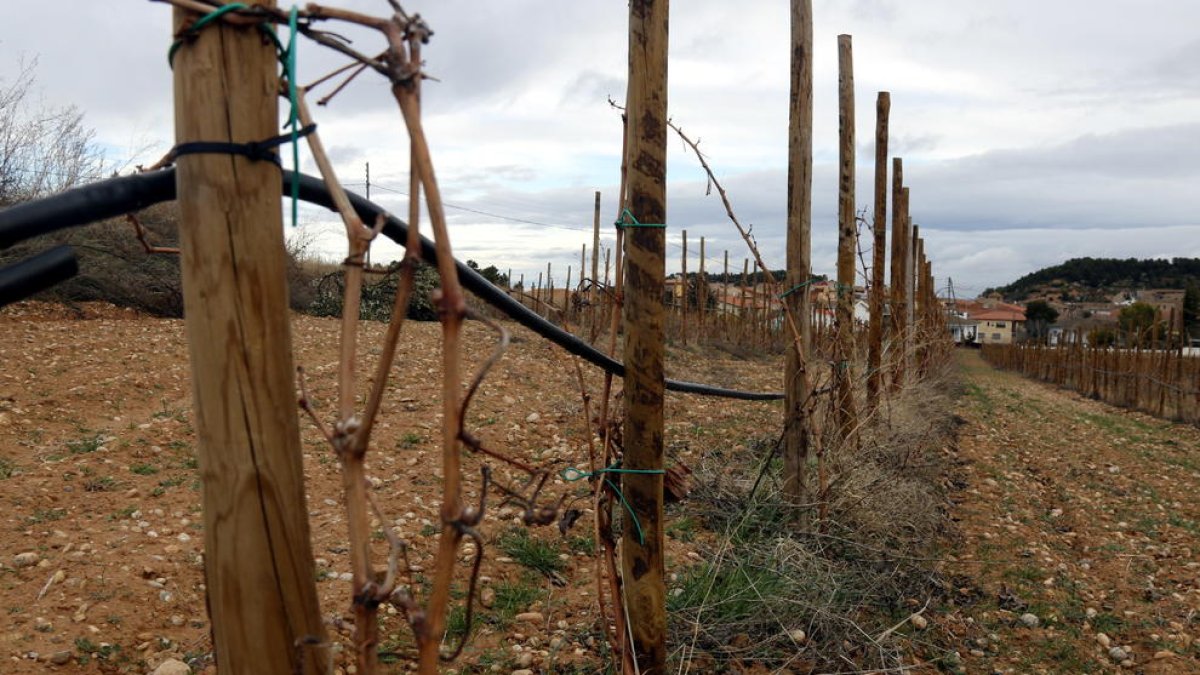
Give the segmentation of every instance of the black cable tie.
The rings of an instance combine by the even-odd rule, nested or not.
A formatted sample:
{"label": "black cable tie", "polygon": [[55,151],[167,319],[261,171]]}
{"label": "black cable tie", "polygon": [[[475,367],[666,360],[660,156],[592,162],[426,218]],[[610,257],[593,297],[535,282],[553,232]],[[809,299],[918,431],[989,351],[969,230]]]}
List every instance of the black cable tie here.
{"label": "black cable tie", "polygon": [[239,143],[208,141],[196,141],[177,144],[170,152],[172,164],[178,157],[191,154],[218,154],[241,155],[253,161],[267,161],[283,169],[279,155],[274,152],[274,148],[314,132],[317,124],[310,124],[293,133],[284,134],[263,140],[246,143]]}

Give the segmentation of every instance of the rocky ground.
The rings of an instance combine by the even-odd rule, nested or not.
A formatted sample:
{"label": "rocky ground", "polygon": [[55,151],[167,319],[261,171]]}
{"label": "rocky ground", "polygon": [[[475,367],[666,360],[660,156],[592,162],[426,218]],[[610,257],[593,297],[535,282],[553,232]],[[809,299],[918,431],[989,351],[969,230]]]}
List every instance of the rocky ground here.
{"label": "rocky ground", "polygon": [[[54,307],[23,304],[0,313],[0,452],[0,672],[146,672],[173,657],[199,672],[209,666],[210,644],[202,581],[202,518],[183,322],[145,318],[110,307],[86,307],[82,316]],[[592,672],[600,664],[588,519],[563,537],[554,526],[528,531],[520,525],[518,508],[491,507],[482,529],[487,539],[481,614],[470,645],[454,667],[460,672],[505,672],[525,668],[541,672]],[[395,532],[411,541],[411,560],[419,571],[431,566],[439,500],[438,451],[439,326],[428,323],[408,323],[394,381],[368,462],[374,490]],[[579,392],[571,362],[562,351],[517,328],[513,346],[487,380],[470,412],[471,427],[489,444],[528,461],[588,466]],[[302,423],[311,530],[323,613],[334,619],[349,608],[349,565],[337,460],[307,422]],[[671,395],[667,399],[669,453],[688,463],[716,444],[730,449],[777,426],[779,405]],[[737,358],[679,348],[672,351],[669,376],[755,390],[778,388],[777,364],[769,358]],[[298,362],[306,367],[309,390],[322,416],[328,420],[335,392],[338,323],[297,315],[293,322]],[[383,616],[383,636],[391,671],[403,672],[412,650],[407,627],[397,615]],[[491,352],[493,337],[479,325],[468,326],[467,361],[475,367]],[[384,326],[365,324],[360,362],[373,365]],[[671,570],[696,558],[693,544],[671,539],[669,557]],[[587,487],[555,479],[547,489],[551,498]],[[385,560],[384,524],[375,522],[378,565]],[[478,488],[478,462],[468,459],[469,496]],[[588,389],[598,395],[601,377],[587,367]]]}
{"label": "rocky ground", "polygon": [[957,410],[964,419],[958,450],[966,488],[954,496],[962,537],[947,568],[974,582],[961,592],[977,596],[974,606],[944,617],[951,632],[971,636],[961,652],[966,673],[1094,673],[1099,672],[1200,673],[1200,629],[1200,455],[1200,429],[1130,412],[991,368],[974,353],[961,354],[965,391]]}
{"label": "rocky ground", "polygon": [[[1124,411],[992,369],[970,352],[960,355],[959,439],[945,450],[950,517],[958,521],[931,567],[952,583],[952,601],[937,601],[895,627],[916,670],[941,668],[969,673],[1200,672],[1196,645],[1200,535],[1200,430]],[[212,669],[202,574],[202,520],[183,324],[104,307],[86,307],[82,315],[41,305],[20,305],[0,314],[0,461],[0,673],[147,672],[175,658],[193,673]],[[560,535],[555,527],[526,530],[516,507],[495,505],[482,526],[487,545],[479,621],[454,672],[592,673],[603,669],[588,526]],[[438,326],[410,323],[368,469],[387,522],[375,522],[377,561],[385,555],[384,526],[409,539],[418,576],[431,564],[437,513]],[[512,348],[488,380],[470,414],[471,426],[488,443],[529,461],[584,467],[588,461],[575,373],[564,353],[518,328]],[[698,468],[714,457],[736,457],[778,429],[779,405],[669,395],[667,415],[668,454]],[[348,612],[349,570],[337,460],[307,422],[302,425],[310,518],[322,611],[334,623]],[[668,368],[673,377],[754,390],[777,389],[779,363],[773,358],[674,347]],[[335,390],[337,323],[297,315],[293,322],[298,353],[320,414],[327,420]],[[715,546],[683,506],[668,523],[668,571],[674,584]],[[394,614],[383,615],[383,634],[389,673],[408,670],[412,648],[406,624]],[[484,328],[469,327],[466,359],[476,366],[490,353],[492,339]],[[373,364],[383,325],[365,325],[361,363]],[[801,631],[787,636],[804,655],[823,648]],[[336,635],[342,672],[350,672],[347,637]],[[553,497],[585,488],[554,480]],[[588,389],[598,392],[601,377],[587,368]],[[463,615],[459,608],[450,621],[462,631]],[[468,459],[468,475],[477,476],[478,461]]]}

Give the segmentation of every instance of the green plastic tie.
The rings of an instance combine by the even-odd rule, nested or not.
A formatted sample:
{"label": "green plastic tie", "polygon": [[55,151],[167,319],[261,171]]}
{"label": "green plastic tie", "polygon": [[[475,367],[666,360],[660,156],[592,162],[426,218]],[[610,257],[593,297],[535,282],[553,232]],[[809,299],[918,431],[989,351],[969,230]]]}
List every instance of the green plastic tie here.
{"label": "green plastic tie", "polygon": [[618,228],[634,227],[655,228],[667,228],[666,224],[658,223],[640,223],[628,208],[624,208],[619,218],[613,224]]}
{"label": "green plastic tie", "polygon": [[[591,472],[586,472],[574,467],[566,467],[558,473],[561,479],[572,482],[601,475],[606,473],[643,474],[665,474],[665,470],[659,469],[624,469],[615,464],[613,466],[607,467]],[[612,481],[604,477],[604,481],[618,497],[630,516],[637,532],[639,540],[639,544],[644,545],[644,534],[638,518],[632,507],[623,494]]]}
{"label": "green plastic tie", "polygon": [[203,28],[228,13],[233,11],[249,9],[248,5],[240,2],[235,2],[218,7],[208,14],[200,18],[187,29],[182,36],[174,41],[168,51],[168,64],[173,67],[173,59],[186,38],[193,37]]}
{"label": "green plastic tie", "polygon": [[284,67],[288,85],[288,91],[291,108],[289,113],[287,126],[291,127],[291,139],[293,159],[293,168],[291,184],[292,212],[292,225],[294,230],[298,224],[299,178],[300,164],[298,136],[300,126],[298,114],[298,91],[295,83],[298,25],[298,8],[294,4],[289,13],[289,27],[290,33],[289,42],[285,52]]}
{"label": "green plastic tie", "polygon": [[[291,182],[292,220],[293,229],[298,223],[299,181],[299,144],[300,126],[298,114],[298,91],[295,81],[297,66],[297,43],[299,10],[294,4],[289,13],[288,22],[290,33],[288,44],[285,48],[269,22],[258,23],[259,30],[268,37],[274,46],[288,84],[288,96],[291,107],[285,128],[290,127],[293,161],[293,174]],[[193,37],[202,29],[230,12],[251,9],[243,2],[233,2],[217,8],[199,19],[188,28],[181,37],[173,42],[168,52],[168,62],[172,66],[175,55],[186,39]]]}

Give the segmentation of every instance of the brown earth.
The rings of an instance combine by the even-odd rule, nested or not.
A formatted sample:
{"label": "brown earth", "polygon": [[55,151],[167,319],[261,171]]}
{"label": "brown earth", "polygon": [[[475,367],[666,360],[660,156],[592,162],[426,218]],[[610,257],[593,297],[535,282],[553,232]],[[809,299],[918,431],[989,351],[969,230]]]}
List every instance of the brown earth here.
{"label": "brown earth", "polygon": [[[145,672],[171,656],[202,670],[211,666],[201,563],[202,530],[183,324],[104,307],[84,307],[82,313],[29,303],[0,311],[0,479],[0,626],[0,672]],[[970,353],[961,355],[965,394],[956,405],[963,422],[949,482],[959,531],[938,571],[960,586],[952,603],[925,612],[933,652],[959,651],[961,663],[939,656],[942,667],[969,673],[1062,673],[1119,671],[1110,649],[1122,647],[1132,673],[1200,672],[1195,644],[1200,544],[1200,430],[1118,409],[994,370]],[[595,587],[586,522],[564,536],[551,526],[521,537],[518,508],[492,507],[482,528],[488,545],[482,580],[489,599],[456,672],[599,672],[604,663],[594,604]],[[438,504],[437,453],[438,325],[407,324],[406,337],[369,463],[374,489],[393,529],[411,542],[414,565],[430,566]],[[488,380],[470,414],[471,426],[487,443],[529,461],[586,467],[585,433],[573,368],[562,351],[515,327],[515,343]],[[304,422],[304,460],[322,611],[330,620],[346,616],[349,602],[348,564],[338,463],[311,425]],[[668,395],[667,440],[670,455],[695,466],[715,448],[738,451],[778,429],[779,405]],[[778,387],[778,361],[677,348],[670,351],[670,376],[754,390]],[[337,323],[296,315],[297,362],[306,367],[312,397],[328,421],[336,367]],[[668,569],[674,573],[702,558],[704,534],[668,538]],[[402,619],[383,615],[384,648],[398,654],[394,672],[406,671],[412,646]],[[492,338],[481,326],[468,327],[467,360],[477,366],[491,350]],[[365,324],[360,363],[372,365],[384,326]],[[532,556],[559,570],[548,576],[528,568]],[[553,497],[586,488],[555,479]],[[588,388],[597,394],[601,377],[586,367]],[[917,645],[921,629],[911,624],[899,629]],[[386,555],[381,535],[376,542],[377,565]],[[345,669],[349,639],[339,635]],[[469,459],[468,476],[477,476],[478,461]],[[1035,628],[1021,622],[1025,613],[1037,618]]]}
{"label": "brown earth", "polygon": [[[0,626],[0,672],[145,672],[171,656],[201,670],[210,664],[210,644],[203,589],[200,496],[190,417],[190,384],[183,322],[142,317],[110,307],[90,306],[79,312],[38,304],[23,304],[0,311],[0,488]],[[525,664],[544,672],[594,672],[601,662],[588,518],[564,537],[553,526],[532,531],[533,554],[549,555],[566,586],[521,565],[519,513],[511,507],[490,508],[482,529],[489,545],[480,581],[495,599],[485,608],[470,645],[454,667],[461,672],[507,672]],[[377,496],[395,531],[409,541],[415,570],[431,566],[439,500],[438,456],[439,325],[409,322],[368,465]],[[587,453],[578,387],[568,356],[530,333],[514,327],[514,344],[486,381],[469,414],[472,429],[490,445],[527,461],[586,468]],[[304,461],[322,612],[330,618],[348,615],[349,565],[338,461],[307,420],[302,420]],[[686,463],[717,444],[733,449],[778,427],[779,405],[669,395],[667,405],[668,453]],[[779,372],[773,359],[700,354],[685,348],[671,351],[668,376],[752,390],[776,390]],[[335,392],[338,323],[299,315],[292,320],[299,364],[305,366],[311,396],[327,422]],[[383,648],[399,654],[394,670],[402,672],[412,650],[407,627],[397,615],[383,615]],[[467,328],[466,359],[474,368],[490,353],[494,340],[489,332],[474,323]],[[363,378],[378,352],[384,325],[367,323],[361,335]],[[697,558],[693,544],[670,540],[668,569]],[[585,484],[552,480],[550,496],[587,491]],[[478,461],[468,459],[469,498],[478,494]],[[588,387],[598,399],[602,377],[586,367]],[[378,531],[376,565],[385,562],[386,544]],[[516,623],[516,613],[540,612],[534,623]]]}
{"label": "brown earth", "polygon": [[948,569],[974,579],[975,588],[962,588],[963,595],[980,593],[977,605],[946,617],[949,632],[971,636],[961,651],[966,673],[1046,673],[1117,672],[1200,673],[1200,650],[1195,640],[1200,631],[1200,453],[1200,429],[1128,411],[991,368],[972,351],[960,356],[966,390],[957,407],[967,423],[960,430],[959,454],[966,488],[955,496],[963,539]]}

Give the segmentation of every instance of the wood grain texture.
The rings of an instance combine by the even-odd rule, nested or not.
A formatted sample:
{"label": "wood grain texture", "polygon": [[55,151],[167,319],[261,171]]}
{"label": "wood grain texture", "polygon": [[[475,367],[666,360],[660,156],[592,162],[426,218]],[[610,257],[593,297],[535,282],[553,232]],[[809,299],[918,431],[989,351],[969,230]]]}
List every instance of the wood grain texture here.
{"label": "wood grain texture", "polygon": [[883,342],[884,328],[883,324],[885,297],[884,275],[886,260],[887,232],[886,218],[887,208],[888,172],[887,168],[890,106],[890,92],[879,92],[876,101],[876,119],[873,230],[873,241],[869,304],[867,399],[867,408],[873,408],[878,405],[883,385]]}
{"label": "wood grain texture", "polygon": [[[790,11],[791,46],[790,77],[786,268],[786,288],[796,289],[809,281],[811,274],[812,130],[813,126],[813,68],[812,64],[813,16],[811,0],[791,0]],[[799,344],[786,351],[783,387],[785,395],[784,410],[784,464],[783,493],[790,502],[798,504],[806,501],[804,473],[810,449],[810,424],[807,407],[811,388],[808,370],[812,338],[812,322],[808,286],[803,286],[783,299],[798,324]]]}
{"label": "wood grain texture", "polygon": [[[216,660],[222,673],[327,673],[328,657],[326,650],[295,646],[303,641],[326,641],[318,605],[303,482],[287,297],[278,166],[230,155],[200,154],[179,157],[177,174],[185,317],[191,362],[199,467],[203,483],[205,573]],[[178,51],[174,68],[176,141],[257,141],[278,134],[276,53],[254,27],[230,27],[216,21]],[[173,19],[176,29],[192,24],[198,16],[176,9]]]}
{"label": "wood grain texture", "polygon": [[836,384],[836,410],[839,439],[848,446],[856,446],[857,413],[853,387],[853,366],[855,359],[855,330],[854,307],[856,274],[857,228],[855,205],[856,156],[855,133],[855,108],[852,45],[852,36],[838,35],[839,86],[839,210],[837,271],[838,275],[836,341],[834,380]]}
{"label": "wood grain texture", "polygon": [[[628,469],[659,471],[663,469],[664,317],[665,229],[656,227],[635,227],[626,229],[624,324],[626,328],[624,355],[627,371],[624,385],[627,413],[624,425],[625,456],[623,465]],[[669,223],[666,211],[666,171],[668,0],[631,0],[629,19],[629,78],[627,108],[628,174],[628,208],[640,223]],[[622,574],[632,636],[632,648],[641,674],[662,675],[666,668],[666,637],[663,518],[663,474],[622,474],[621,487],[638,520],[637,525],[626,513],[621,548]]]}

